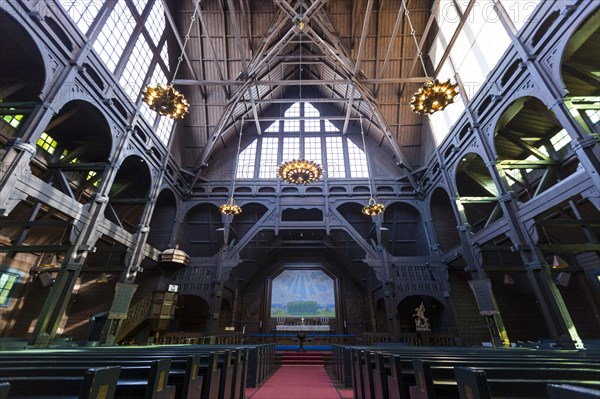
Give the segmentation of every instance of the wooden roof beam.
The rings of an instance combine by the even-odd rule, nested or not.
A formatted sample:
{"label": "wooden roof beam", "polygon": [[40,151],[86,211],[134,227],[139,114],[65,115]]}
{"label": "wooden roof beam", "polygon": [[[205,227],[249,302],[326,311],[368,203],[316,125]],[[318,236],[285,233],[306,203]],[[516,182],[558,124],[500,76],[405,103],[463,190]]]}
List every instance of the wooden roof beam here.
{"label": "wooden roof beam", "polygon": [[[362,54],[364,50],[364,44],[366,37],[370,20],[371,13],[373,5],[373,0],[368,0],[367,7],[365,13],[365,17],[363,21],[361,36],[360,40],[353,72],[353,78],[357,79],[356,78],[360,70],[360,66],[362,59]],[[355,87],[353,84],[350,94],[346,115],[346,119],[343,126],[342,134],[346,134],[348,128],[349,118],[352,111],[352,105],[354,98]]]}

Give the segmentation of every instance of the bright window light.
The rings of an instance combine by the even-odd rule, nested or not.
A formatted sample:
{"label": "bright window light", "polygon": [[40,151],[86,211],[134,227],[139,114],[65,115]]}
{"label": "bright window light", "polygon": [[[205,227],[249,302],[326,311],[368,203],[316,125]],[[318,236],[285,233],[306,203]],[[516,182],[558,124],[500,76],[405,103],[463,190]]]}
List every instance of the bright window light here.
{"label": "bright window light", "polygon": [[108,19],[99,34],[93,45],[94,50],[97,52],[101,59],[109,69],[114,72],[116,66],[124,51],[126,45],[130,38],[136,24],[135,20],[126,2],[120,1],[115,3],[115,6]]}
{"label": "bright window light", "polygon": [[43,149],[50,154],[54,154],[57,145],[57,141],[55,140],[50,136],[46,133],[45,132],[40,135],[40,137],[37,142],[37,145]]}
{"label": "bright window light", "polygon": [[134,5],[136,9],[140,15],[142,14],[148,2],[148,0],[132,0]]}
{"label": "bright window light", "polygon": [[171,135],[174,124],[174,120],[170,118],[164,116],[160,116],[158,125],[156,131],[158,137],[165,146],[167,146]]}
{"label": "bright window light", "polygon": [[327,173],[329,178],[346,178],[345,167],[343,145],[342,137],[326,137],[327,167]]}
{"label": "bright window light", "polygon": [[300,155],[299,137],[286,137],[283,139],[282,158],[282,162],[285,161],[295,159],[299,159]]}
{"label": "bright window light", "polygon": [[[320,120],[318,119],[304,119],[304,132],[321,132]],[[320,114],[318,110],[310,103],[304,103],[304,118],[319,118]]]}
{"label": "bright window light", "polygon": [[254,178],[255,161],[256,157],[257,147],[258,140],[254,140],[251,145],[250,145],[240,152],[238,160],[238,167],[236,175],[236,178],[241,179],[250,179]]}
{"label": "bright window light", "polygon": [[161,37],[165,29],[165,14],[163,6],[161,1],[157,1],[153,3],[153,7],[145,23],[145,26],[155,45],[158,46]]}
{"label": "bright window light", "polygon": [[17,281],[18,281],[19,275],[14,273],[10,273],[5,271],[0,271],[0,306],[4,307],[8,306],[10,299],[10,294]]}
{"label": "bright window light", "polygon": [[70,18],[78,27],[82,33],[86,34],[89,28],[93,22],[104,2],[104,0],[60,0],[60,3],[67,12]]}
{"label": "bright window light", "polygon": [[299,119],[287,119],[290,118],[300,118],[300,103],[294,103],[284,114],[285,119],[284,122],[284,132],[296,132],[300,130],[300,123]]}
{"label": "bright window light", "polygon": [[276,178],[278,163],[277,155],[279,141],[278,138],[270,137],[265,137],[262,139],[261,158],[260,163],[259,178],[268,179],[272,179]]}
{"label": "bright window light", "polygon": [[152,52],[144,37],[140,35],[133,50],[130,55],[128,62],[120,78],[119,82],[131,100],[135,103],[140,93],[146,71],[148,71],[152,58]]}
{"label": "bright window light", "polygon": [[318,163],[322,165],[321,137],[304,137],[304,159],[311,160]]}
{"label": "bright window light", "polygon": [[264,131],[267,132],[275,132],[275,133],[279,132],[279,129],[280,121],[278,120],[274,122]]}
{"label": "bright window light", "polygon": [[355,178],[368,178],[368,171],[365,152],[353,142],[351,140],[347,140],[348,148],[348,152],[350,172],[350,177]]}
{"label": "bright window light", "polygon": [[24,115],[3,115],[1,119],[5,122],[11,126],[16,129],[19,126]]}
{"label": "bright window light", "polygon": [[560,131],[550,139],[550,141],[555,150],[557,151],[561,149],[571,142],[571,139],[565,129],[563,129]]}

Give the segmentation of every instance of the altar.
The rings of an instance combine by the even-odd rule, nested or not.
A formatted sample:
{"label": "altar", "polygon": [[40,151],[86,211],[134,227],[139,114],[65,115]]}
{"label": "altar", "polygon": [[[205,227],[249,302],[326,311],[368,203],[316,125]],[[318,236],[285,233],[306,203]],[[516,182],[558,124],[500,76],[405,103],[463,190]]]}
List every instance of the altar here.
{"label": "altar", "polygon": [[296,332],[300,331],[309,332],[320,332],[329,333],[330,329],[330,325],[307,325],[303,324],[297,325],[292,325],[280,324],[276,326],[276,332]]}

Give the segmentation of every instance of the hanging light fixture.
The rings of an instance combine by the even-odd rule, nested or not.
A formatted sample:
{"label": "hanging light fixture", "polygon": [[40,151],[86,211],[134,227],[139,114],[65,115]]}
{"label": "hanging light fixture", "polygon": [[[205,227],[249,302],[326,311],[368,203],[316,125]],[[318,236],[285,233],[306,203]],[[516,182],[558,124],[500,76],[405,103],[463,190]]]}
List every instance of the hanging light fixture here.
{"label": "hanging light fixture", "polygon": [[235,167],[233,172],[231,189],[229,198],[227,202],[223,204],[219,207],[220,212],[224,215],[229,215],[234,216],[242,213],[241,207],[235,204],[233,196],[235,189],[235,180],[237,173],[239,165],[239,156],[240,152],[243,129],[244,121],[244,115],[242,115],[240,131],[238,142],[237,152],[235,160]]}
{"label": "hanging light fixture", "polygon": [[[280,179],[289,183],[299,185],[306,185],[319,180],[323,174],[323,168],[316,162],[302,158],[300,159],[294,159],[290,161],[283,162],[278,169],[278,174]],[[302,103],[302,34],[300,33],[300,54],[299,69],[300,73],[299,92],[299,103]],[[304,23],[300,21],[296,26],[300,32],[304,28]],[[300,128],[300,148],[304,149],[304,144],[302,140],[302,128]]]}
{"label": "hanging light fixture", "polygon": [[170,83],[166,84],[148,84],[142,91],[143,97],[143,101],[148,104],[149,108],[161,115],[166,116],[172,119],[180,119],[188,112],[189,104],[184,95],[180,93],[172,86],[183,58],[186,46],[190,36],[190,33],[198,11],[200,1],[197,1],[195,8],[190,20],[190,24],[182,47],[182,51],[178,61]]}
{"label": "hanging light fixture", "polygon": [[363,150],[365,154],[366,163],[367,169],[367,175],[369,183],[369,192],[370,196],[368,204],[362,208],[362,213],[367,216],[373,217],[379,214],[385,210],[385,206],[382,204],[377,202],[373,194],[373,190],[370,171],[369,158],[367,153],[366,146],[364,131],[363,126],[362,115],[359,115],[360,121],[361,134],[363,146]]}
{"label": "hanging light fixture", "polygon": [[414,112],[422,114],[432,114],[438,111],[444,110],[446,106],[454,102],[454,98],[458,93],[458,84],[451,84],[450,79],[442,83],[439,82],[437,78],[432,81],[426,82],[414,94],[410,104]]}
{"label": "hanging light fixture", "polygon": [[[410,104],[413,112],[421,114],[432,114],[438,111],[444,110],[446,106],[454,102],[455,97],[458,93],[458,83],[452,84],[449,79],[442,83],[437,79],[426,82],[414,93]],[[422,53],[415,35],[415,31],[410,18],[410,13],[404,0],[401,1],[403,5],[407,19],[420,61],[425,75],[427,75],[427,71],[423,60]]]}

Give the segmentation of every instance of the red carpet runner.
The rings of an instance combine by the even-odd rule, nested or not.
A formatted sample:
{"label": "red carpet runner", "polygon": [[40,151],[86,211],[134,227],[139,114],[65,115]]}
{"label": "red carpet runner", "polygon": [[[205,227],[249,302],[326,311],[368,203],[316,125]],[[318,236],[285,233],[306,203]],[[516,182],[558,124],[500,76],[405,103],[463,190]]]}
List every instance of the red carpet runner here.
{"label": "red carpet runner", "polygon": [[297,366],[283,365],[254,393],[247,392],[247,397],[253,399],[339,399],[342,397],[335,388],[322,365],[301,365]]}

